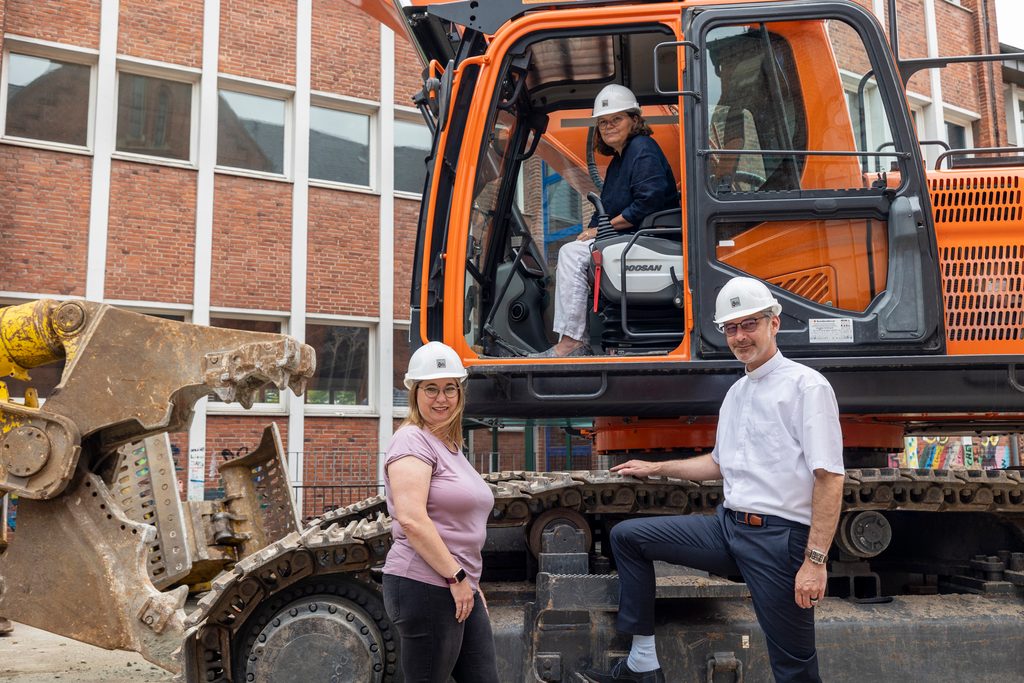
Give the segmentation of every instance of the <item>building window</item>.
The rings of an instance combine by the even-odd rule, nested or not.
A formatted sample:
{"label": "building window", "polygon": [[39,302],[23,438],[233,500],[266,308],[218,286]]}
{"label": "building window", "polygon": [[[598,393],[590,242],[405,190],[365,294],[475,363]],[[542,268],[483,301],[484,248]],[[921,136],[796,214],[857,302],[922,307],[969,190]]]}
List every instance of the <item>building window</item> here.
{"label": "building window", "polygon": [[966,127],[955,123],[945,122],[946,129],[947,141],[952,149],[965,149],[968,147]]}
{"label": "building window", "polygon": [[118,90],[117,136],[116,145],[117,151],[183,160],[190,160],[190,150],[193,86],[188,83],[129,73],[119,73]]}
{"label": "building window", "polygon": [[311,179],[365,186],[370,186],[370,119],[368,115],[316,106],[310,110],[309,175]]}
{"label": "building window", "polygon": [[369,406],[370,364],[370,331],[367,327],[321,324],[307,324],[306,329],[306,343],[315,349],[317,363],[316,372],[308,384],[305,396],[306,404],[334,406]]}
{"label": "building window", "polygon": [[86,147],[89,143],[88,134],[91,70],[91,66],[31,55],[8,53],[6,112],[4,134],[8,136]]}
{"label": "building window", "polygon": [[431,149],[431,136],[425,124],[396,119],[394,130],[394,191],[418,194],[422,193],[426,175],[425,160]]}
{"label": "building window", "polygon": [[277,174],[284,174],[286,102],[282,100],[226,90],[219,90],[217,164],[221,166]]}
{"label": "building window", "polygon": [[408,366],[411,353],[409,337],[410,331],[407,326],[400,327],[396,325],[393,334],[393,378],[392,391],[393,407],[398,408],[408,408],[408,391],[404,384],[404,379]]}
{"label": "building window", "polygon": [[[281,333],[283,324],[279,321],[268,320],[240,319],[210,316],[210,326],[214,327],[254,332]],[[282,405],[281,392],[272,384],[268,383],[259,389],[254,400],[256,404],[262,404],[266,407],[277,407]],[[225,404],[211,392],[210,397],[210,404],[217,403],[222,408]]]}

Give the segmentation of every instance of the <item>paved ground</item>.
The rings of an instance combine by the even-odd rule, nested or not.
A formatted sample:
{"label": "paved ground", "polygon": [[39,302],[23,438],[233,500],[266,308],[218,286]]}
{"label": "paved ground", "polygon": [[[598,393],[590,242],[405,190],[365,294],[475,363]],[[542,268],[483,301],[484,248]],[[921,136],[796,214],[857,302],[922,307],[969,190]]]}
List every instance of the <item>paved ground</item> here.
{"label": "paved ground", "polygon": [[77,683],[168,683],[173,679],[171,674],[147,662],[135,653],[105,650],[15,623],[13,633],[0,638],[0,681],[16,681],[20,683],[51,683],[56,680]]}

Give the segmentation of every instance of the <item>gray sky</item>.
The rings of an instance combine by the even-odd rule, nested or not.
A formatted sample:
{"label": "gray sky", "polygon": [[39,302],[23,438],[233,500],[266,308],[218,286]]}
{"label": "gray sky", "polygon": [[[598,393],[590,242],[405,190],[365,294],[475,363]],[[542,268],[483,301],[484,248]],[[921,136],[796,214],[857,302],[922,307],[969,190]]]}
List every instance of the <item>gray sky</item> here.
{"label": "gray sky", "polygon": [[1000,42],[1005,43],[1024,50],[1024,3],[1020,0],[995,0],[996,7]]}

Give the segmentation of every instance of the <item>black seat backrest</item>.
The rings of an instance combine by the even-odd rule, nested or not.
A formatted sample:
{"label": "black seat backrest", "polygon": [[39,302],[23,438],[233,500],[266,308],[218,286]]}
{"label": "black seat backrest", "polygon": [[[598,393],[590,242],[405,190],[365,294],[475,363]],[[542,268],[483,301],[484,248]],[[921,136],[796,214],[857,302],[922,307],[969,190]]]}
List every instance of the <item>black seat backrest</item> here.
{"label": "black seat backrest", "polygon": [[682,219],[681,208],[671,208],[648,215],[644,219],[640,224],[639,229],[652,228],[666,228],[671,227],[682,228]]}

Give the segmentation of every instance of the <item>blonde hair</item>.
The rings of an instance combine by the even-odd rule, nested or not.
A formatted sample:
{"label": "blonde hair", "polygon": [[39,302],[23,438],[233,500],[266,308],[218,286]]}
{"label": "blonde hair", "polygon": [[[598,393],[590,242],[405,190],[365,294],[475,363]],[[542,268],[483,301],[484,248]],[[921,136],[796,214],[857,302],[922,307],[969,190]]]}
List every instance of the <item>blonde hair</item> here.
{"label": "blonde hair", "polygon": [[409,415],[403,422],[401,426],[412,425],[432,433],[446,443],[453,443],[461,450],[464,445],[462,426],[462,420],[465,407],[465,394],[466,388],[465,383],[459,381],[455,378],[443,378],[447,379],[455,379],[460,389],[457,402],[449,417],[441,424],[434,426],[428,425],[419,410],[417,398],[417,390],[423,381],[418,381],[409,389],[408,396]]}

